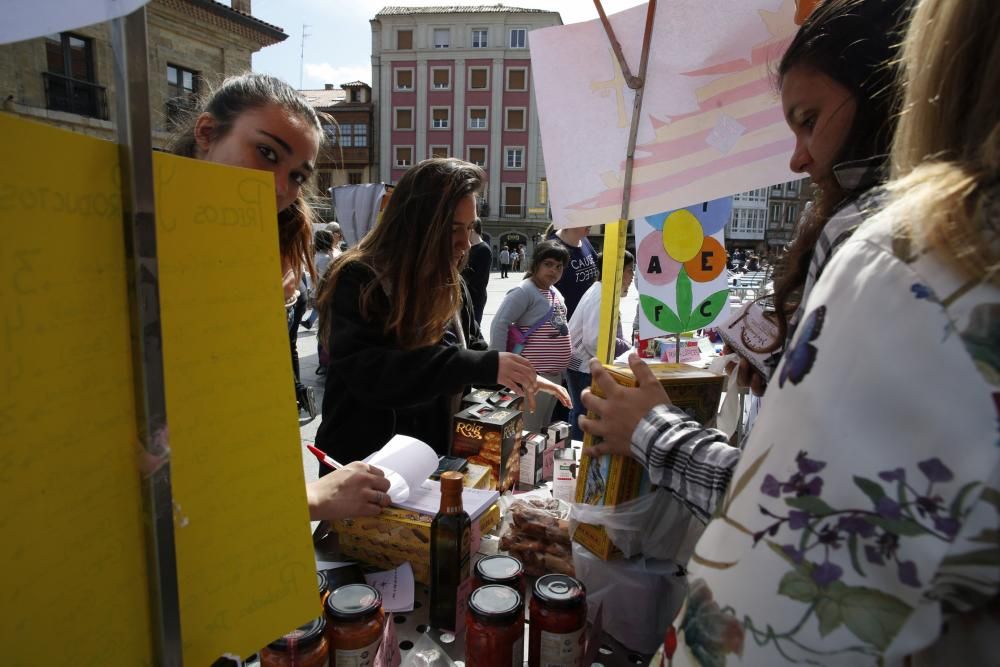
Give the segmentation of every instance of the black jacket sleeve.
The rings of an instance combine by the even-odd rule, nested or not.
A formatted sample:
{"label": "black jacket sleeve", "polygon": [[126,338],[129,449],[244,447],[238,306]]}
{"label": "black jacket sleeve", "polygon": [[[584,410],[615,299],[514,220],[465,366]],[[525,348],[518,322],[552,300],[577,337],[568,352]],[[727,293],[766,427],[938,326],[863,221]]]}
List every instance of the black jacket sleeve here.
{"label": "black jacket sleeve", "polygon": [[499,358],[498,353],[473,350],[463,350],[456,346],[437,345],[408,350],[401,349],[394,337],[384,334],[380,317],[364,318],[359,304],[362,291],[375,278],[370,270],[357,265],[344,270],[338,279],[334,294],[330,325],[328,373],[338,375],[342,386],[349,386],[358,399],[377,403],[388,408],[404,408],[419,405],[438,395],[456,393],[469,385],[496,382]]}
{"label": "black jacket sleeve", "polygon": [[[483,336],[479,323],[476,321],[472,296],[464,278],[461,285],[462,293],[462,309],[461,313],[462,323],[466,336],[466,344],[469,349],[479,351],[486,351],[489,347],[488,343]],[[496,376],[490,382],[495,382]]]}

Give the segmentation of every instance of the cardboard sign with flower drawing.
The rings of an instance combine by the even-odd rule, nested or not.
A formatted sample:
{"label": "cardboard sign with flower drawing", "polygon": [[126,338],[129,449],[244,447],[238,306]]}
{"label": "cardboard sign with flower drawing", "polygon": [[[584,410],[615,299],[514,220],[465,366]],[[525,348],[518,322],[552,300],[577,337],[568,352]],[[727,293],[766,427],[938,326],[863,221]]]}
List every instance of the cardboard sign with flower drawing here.
{"label": "cardboard sign with flower drawing", "polygon": [[684,208],[648,216],[635,222],[637,258],[641,278],[639,282],[640,302],[640,337],[646,339],[692,331],[707,326],[728,312],[728,275],[726,271],[727,260],[723,232],[732,210],[732,197],[727,197]]}

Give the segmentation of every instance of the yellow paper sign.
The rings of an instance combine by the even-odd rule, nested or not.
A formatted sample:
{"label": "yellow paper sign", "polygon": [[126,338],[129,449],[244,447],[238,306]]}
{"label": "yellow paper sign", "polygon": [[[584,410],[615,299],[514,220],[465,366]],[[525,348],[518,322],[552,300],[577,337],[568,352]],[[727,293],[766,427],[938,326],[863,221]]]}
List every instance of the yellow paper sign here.
{"label": "yellow paper sign", "polygon": [[[9,152],[0,169],[0,297],[3,307],[0,335],[0,531],[6,547],[0,551],[0,639],[12,664],[59,664],[71,655],[79,665],[152,664],[152,648],[130,347],[125,255],[117,145],[0,114],[0,133]],[[244,656],[319,614],[282,295],[272,175],[161,155],[155,155],[162,328],[184,663],[208,665],[225,652]]]}
{"label": "yellow paper sign", "polygon": [[0,114],[0,135],[6,150],[0,165],[0,379],[0,558],[0,641],[8,664],[63,665],[70,656],[81,665],[150,665],[152,653],[139,474],[136,468],[137,429],[134,408],[126,272],[117,151],[114,144]]}
{"label": "yellow paper sign", "polygon": [[154,157],[161,309],[167,410],[173,466],[173,490],[184,662],[191,665],[206,665],[225,652],[245,657],[275,638],[320,615],[301,455],[279,259],[273,176],[268,173],[228,167],[158,153]]}

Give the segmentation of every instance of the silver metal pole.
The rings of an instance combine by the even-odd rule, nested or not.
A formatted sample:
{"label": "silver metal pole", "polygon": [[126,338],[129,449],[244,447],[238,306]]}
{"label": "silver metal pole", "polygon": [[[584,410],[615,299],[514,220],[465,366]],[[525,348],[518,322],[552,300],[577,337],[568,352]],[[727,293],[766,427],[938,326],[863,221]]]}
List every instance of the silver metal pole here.
{"label": "silver metal pole", "polygon": [[159,298],[149,81],[145,7],[126,16],[112,21],[112,42],[115,64],[116,122],[124,197],[124,224],[128,261],[135,399],[140,439],[144,450],[142,459],[143,489],[154,657],[156,664],[166,667],[182,665],[179,600],[174,534]]}

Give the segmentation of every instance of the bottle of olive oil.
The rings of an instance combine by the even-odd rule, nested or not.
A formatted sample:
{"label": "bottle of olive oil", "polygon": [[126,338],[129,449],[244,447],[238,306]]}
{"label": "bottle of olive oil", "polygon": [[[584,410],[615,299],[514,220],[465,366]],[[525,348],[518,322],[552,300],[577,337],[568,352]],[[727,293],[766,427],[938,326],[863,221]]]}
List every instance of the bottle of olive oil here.
{"label": "bottle of olive oil", "polygon": [[457,630],[456,618],[460,610],[464,609],[464,601],[459,600],[462,584],[471,574],[471,519],[462,507],[463,474],[450,471],[442,474],[440,479],[441,503],[439,511],[432,522],[431,531],[431,554],[430,625],[438,629]]}

